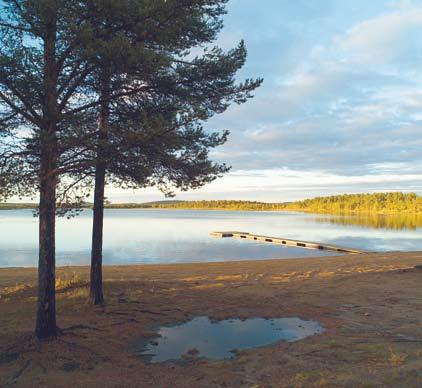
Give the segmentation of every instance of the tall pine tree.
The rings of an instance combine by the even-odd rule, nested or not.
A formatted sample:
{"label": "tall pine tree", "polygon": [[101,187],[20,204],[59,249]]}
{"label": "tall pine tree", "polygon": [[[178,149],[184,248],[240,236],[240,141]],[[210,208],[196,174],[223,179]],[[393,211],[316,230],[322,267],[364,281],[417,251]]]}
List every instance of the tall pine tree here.
{"label": "tall pine tree", "polygon": [[[90,298],[93,304],[104,303],[102,288],[102,256],[104,201],[104,192],[107,178],[141,187],[155,184],[169,194],[171,185],[183,189],[200,187],[227,170],[226,166],[212,163],[208,158],[208,150],[225,142],[228,134],[206,133],[199,124],[215,114],[224,112],[232,102],[242,103],[251,97],[251,93],[263,81],[249,79],[242,83],[236,83],[235,76],[246,60],[246,50],[243,42],[227,53],[216,47],[209,47],[223,26],[221,18],[225,13],[225,1],[205,0],[165,1],[143,2],[142,7],[132,8],[133,4],[129,2],[126,9],[120,6],[117,11],[114,5],[97,4],[93,14],[103,16],[97,22],[96,36],[118,37],[118,45],[113,50],[95,51],[92,60],[96,70],[96,76],[93,82],[94,90],[101,102],[98,114],[98,130],[93,149],[95,156],[95,181],[91,265],[91,277]],[[192,57],[190,50],[204,48],[202,55]],[[109,95],[125,95],[122,99],[110,100]]]}
{"label": "tall pine tree", "polygon": [[[158,21],[150,13],[158,10],[153,1],[123,0],[109,2],[94,0],[71,2],[64,0],[5,0],[1,3],[0,34],[0,127],[2,139],[0,146],[0,171],[1,193],[4,198],[14,195],[39,195],[39,231],[38,304],[35,334],[40,338],[54,336],[57,332],[55,301],[55,221],[57,206],[58,186],[65,184],[64,193],[69,193],[76,183],[90,174],[80,172],[80,166],[89,165],[92,160],[82,156],[83,152],[72,152],[98,133],[85,130],[94,113],[104,102],[130,96],[146,90],[145,85],[130,83],[104,98],[94,91],[92,84],[98,74],[93,58],[99,57],[98,53],[111,52],[116,46],[116,39],[110,39],[110,29],[98,29],[98,22],[103,16],[97,11],[114,3],[116,12],[111,12],[107,17],[116,17],[110,24],[116,27],[112,32],[118,37],[127,37],[128,26],[119,20],[129,7],[134,11],[144,10],[136,14],[138,26],[143,25],[144,32],[161,30],[161,23],[170,23],[170,15]],[[66,178],[77,171],[79,175],[76,181],[66,185]],[[118,26],[122,26],[122,34],[117,30]],[[136,36],[131,36],[131,43],[136,40]]]}
{"label": "tall pine tree", "polygon": [[[39,195],[39,246],[38,307],[35,333],[40,338],[52,337],[57,333],[55,302],[55,219],[58,203],[72,192],[79,199],[76,187],[97,174],[97,167],[106,164],[105,177],[142,186],[154,183],[166,188],[171,181],[180,187],[199,186],[224,171],[225,167],[212,164],[206,157],[208,148],[223,142],[226,135],[207,135],[199,128],[192,129],[195,119],[203,120],[226,109],[231,101],[244,102],[260,81],[249,80],[239,86],[234,83],[235,70],[244,63],[245,51],[243,45],[229,55],[213,48],[202,57],[191,58],[186,50],[213,40],[220,29],[225,1],[120,0],[111,2],[98,0],[71,2],[63,0],[3,0],[0,22],[0,194],[5,198],[15,195]],[[103,116],[103,126],[93,126],[91,120]],[[131,164],[121,163],[119,156],[126,155]],[[115,144],[124,153],[110,153]],[[111,58],[116,57],[101,67],[100,59]],[[99,176],[97,190],[106,182]],[[179,134],[160,140],[178,129]],[[223,76],[214,74],[218,69],[223,70]],[[101,200],[97,214],[102,214]],[[128,109],[118,111],[119,105]]]}

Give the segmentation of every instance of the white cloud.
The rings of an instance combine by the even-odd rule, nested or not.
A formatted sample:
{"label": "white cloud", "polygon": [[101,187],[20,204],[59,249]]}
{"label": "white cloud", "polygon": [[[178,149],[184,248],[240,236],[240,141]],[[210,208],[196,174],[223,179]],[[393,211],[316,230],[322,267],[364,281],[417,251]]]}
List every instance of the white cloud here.
{"label": "white cloud", "polygon": [[[192,200],[197,199],[236,199],[253,200],[284,201],[307,198],[312,196],[343,192],[396,191],[402,189],[403,184],[410,187],[406,191],[421,188],[422,174],[414,173],[412,167],[405,164],[381,164],[369,166],[367,171],[371,170],[374,174],[368,174],[347,176],[323,171],[292,170],[287,168],[260,170],[239,170],[229,174],[223,178],[199,190],[186,193],[178,193],[176,199]],[[151,189],[125,191],[117,189],[109,189],[106,196],[114,202],[147,201],[160,199],[161,196],[157,190]]]}
{"label": "white cloud", "polygon": [[408,66],[403,67],[403,62],[409,62],[415,71],[416,61],[420,64],[422,58],[417,48],[422,48],[421,37],[419,32],[422,26],[422,5],[412,7],[408,6],[388,12],[384,12],[373,18],[359,22],[343,33],[332,37],[330,41],[324,44],[316,42],[309,55],[296,65],[292,72],[279,80],[280,90],[279,94],[287,101],[299,104],[311,98],[319,98],[327,99],[344,96],[354,91],[355,88],[361,86],[363,90],[370,91],[374,88],[371,84],[388,80],[401,84],[421,80],[420,72],[414,71]]}
{"label": "white cloud", "polygon": [[384,64],[398,57],[408,50],[413,43],[412,41],[406,41],[407,36],[415,27],[419,29],[422,25],[422,7],[418,6],[413,8],[408,7],[394,12],[384,13],[369,20],[362,21],[353,27],[342,37],[336,38],[334,42],[338,44],[343,54],[349,63],[365,64]]}

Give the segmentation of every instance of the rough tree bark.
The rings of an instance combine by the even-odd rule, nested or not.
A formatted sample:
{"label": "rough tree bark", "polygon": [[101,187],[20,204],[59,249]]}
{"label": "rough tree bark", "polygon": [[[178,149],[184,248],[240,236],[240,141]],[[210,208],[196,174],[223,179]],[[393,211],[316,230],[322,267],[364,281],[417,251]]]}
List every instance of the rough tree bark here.
{"label": "rough tree bark", "polygon": [[57,84],[56,59],[56,18],[53,14],[47,24],[47,32],[44,43],[44,73],[43,77],[44,87],[44,97],[45,101],[43,115],[43,121],[40,131],[40,170],[39,174],[40,186],[39,215],[39,254],[38,277],[38,304],[35,334],[40,339],[57,336],[55,287],[55,215],[56,211],[57,161],[57,138],[56,134],[57,106],[57,94],[56,90]]}
{"label": "rough tree bark", "polygon": [[105,163],[98,160],[96,164],[95,183],[94,199],[93,218],[92,243],[91,260],[90,285],[90,303],[96,305],[104,305],[104,300],[102,286],[102,253],[103,231],[104,203],[105,173]]}
{"label": "rough tree bark", "polygon": [[106,157],[105,144],[107,140],[107,131],[109,111],[108,103],[108,99],[110,95],[109,81],[109,77],[106,76],[102,81],[101,97],[102,101],[100,109],[99,126],[95,180],[93,216],[92,245],[91,256],[90,291],[90,303],[94,305],[103,305],[104,301],[102,281],[102,257],[103,235],[104,203],[105,198],[104,194],[105,190],[106,162]]}

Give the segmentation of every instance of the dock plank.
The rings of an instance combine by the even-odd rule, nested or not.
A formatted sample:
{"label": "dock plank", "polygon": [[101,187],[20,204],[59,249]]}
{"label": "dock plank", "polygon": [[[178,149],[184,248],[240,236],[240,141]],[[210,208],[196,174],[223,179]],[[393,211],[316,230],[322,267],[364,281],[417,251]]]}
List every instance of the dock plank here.
{"label": "dock plank", "polygon": [[298,240],[291,239],[287,238],[275,237],[252,234],[248,232],[232,231],[214,231],[210,233],[211,236],[225,238],[236,238],[245,239],[276,244],[302,248],[309,249],[327,250],[331,251],[340,252],[351,254],[356,254],[367,253],[366,251],[358,249],[322,243]]}

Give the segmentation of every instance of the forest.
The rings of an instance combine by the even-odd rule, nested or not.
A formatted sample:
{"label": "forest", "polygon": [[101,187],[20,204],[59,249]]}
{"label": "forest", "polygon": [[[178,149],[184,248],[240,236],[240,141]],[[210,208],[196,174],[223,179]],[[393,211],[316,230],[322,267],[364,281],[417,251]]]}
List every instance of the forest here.
{"label": "forest", "polygon": [[[390,193],[349,194],[321,197],[292,202],[276,202],[272,203],[268,202],[233,200],[211,200],[189,201],[172,200],[166,201],[159,201],[140,203],[113,203],[107,202],[104,207],[111,209],[146,209],[150,208],[163,209],[184,209],[217,210],[272,211],[298,211],[331,214],[366,213],[375,214],[422,214],[422,198],[414,193],[388,192]],[[4,210],[28,208],[36,208],[36,204],[24,203],[19,204],[7,203],[0,204],[0,210]],[[86,202],[80,205],[81,208],[92,208],[94,204]]]}
{"label": "forest", "polygon": [[320,213],[338,214],[351,213],[367,213],[386,214],[407,213],[411,214],[422,213],[422,198],[414,193],[388,192],[390,193],[352,194],[347,194],[323,197],[319,197],[293,202],[286,202],[272,203],[249,201],[223,200],[205,201],[167,202],[152,203],[144,207],[159,208],[190,209],[223,210],[241,210],[264,211],[302,211]]}

